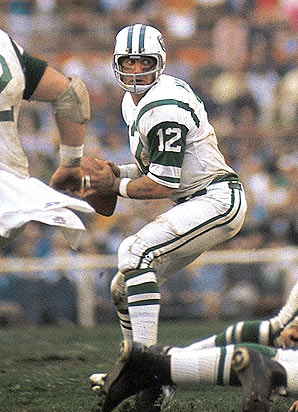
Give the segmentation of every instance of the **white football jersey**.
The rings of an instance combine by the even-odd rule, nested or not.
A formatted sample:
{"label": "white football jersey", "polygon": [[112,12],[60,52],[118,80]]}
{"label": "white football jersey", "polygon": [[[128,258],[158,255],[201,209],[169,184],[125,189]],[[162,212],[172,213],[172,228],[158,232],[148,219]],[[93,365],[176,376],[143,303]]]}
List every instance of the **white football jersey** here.
{"label": "white football jersey", "polygon": [[[20,106],[22,102],[25,85],[25,77],[19,59],[8,35],[0,29],[0,154],[0,169],[25,176],[28,176],[28,161],[19,138],[17,128],[17,123]],[[24,49],[18,46],[21,55]]]}
{"label": "white football jersey", "polygon": [[161,75],[159,82],[151,88],[139,102],[136,106],[129,91],[125,93],[122,104],[123,117],[129,128],[130,148],[142,172],[158,183],[175,189],[171,197],[173,201],[191,194],[209,185],[217,176],[229,173],[235,173],[233,169],[227,165],[223,156],[218,147],[217,139],[213,128],[208,120],[206,111],[203,103],[186,82],[168,75]]}

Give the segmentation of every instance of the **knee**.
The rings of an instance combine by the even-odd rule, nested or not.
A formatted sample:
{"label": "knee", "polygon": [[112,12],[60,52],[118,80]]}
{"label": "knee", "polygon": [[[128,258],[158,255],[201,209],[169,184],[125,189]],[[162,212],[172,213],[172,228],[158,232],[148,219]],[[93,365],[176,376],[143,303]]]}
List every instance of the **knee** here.
{"label": "knee", "polygon": [[153,258],[152,254],[147,254],[146,251],[148,247],[144,241],[137,235],[133,235],[123,240],[119,247],[118,252],[118,270],[123,273],[125,273],[131,270],[135,270],[139,267],[145,268],[149,266]]}
{"label": "knee", "polygon": [[111,296],[112,303],[116,306],[118,310],[122,310],[127,308],[127,296],[125,280],[124,274],[120,272],[117,272],[117,273],[112,280],[110,288]]}

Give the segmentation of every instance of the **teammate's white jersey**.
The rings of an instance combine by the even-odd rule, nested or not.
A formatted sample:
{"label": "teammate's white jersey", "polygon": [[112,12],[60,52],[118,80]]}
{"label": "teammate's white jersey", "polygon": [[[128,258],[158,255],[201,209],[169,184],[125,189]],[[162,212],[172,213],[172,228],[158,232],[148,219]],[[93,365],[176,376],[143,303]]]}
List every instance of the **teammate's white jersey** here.
{"label": "teammate's white jersey", "polygon": [[213,128],[209,122],[204,105],[186,82],[168,75],[161,75],[158,83],[151,88],[139,102],[136,106],[129,91],[125,93],[122,104],[123,117],[129,128],[130,148],[142,172],[158,183],[175,189],[171,197],[173,201],[193,193],[206,187],[218,176],[236,172],[227,165],[218,147],[217,139]]}
{"label": "teammate's white jersey", "polygon": [[[28,161],[19,138],[17,128],[17,123],[20,106],[22,102],[25,85],[25,78],[20,61],[16,53],[16,51],[8,35],[0,29],[0,169],[25,176],[28,176]],[[20,54],[23,54],[23,49],[17,45]]]}
{"label": "teammate's white jersey", "polygon": [[1,195],[0,210],[0,249],[16,237],[28,222],[33,221],[41,222],[49,225],[61,227],[63,232],[71,247],[75,249],[78,247],[81,235],[85,228],[83,223],[73,210],[88,213],[95,212],[85,201],[60,193],[37,179],[29,177],[28,168],[28,161],[18,135],[17,125],[20,107],[23,99],[29,100],[43,75],[48,63],[30,56],[20,47],[4,32],[0,29],[0,191]]}

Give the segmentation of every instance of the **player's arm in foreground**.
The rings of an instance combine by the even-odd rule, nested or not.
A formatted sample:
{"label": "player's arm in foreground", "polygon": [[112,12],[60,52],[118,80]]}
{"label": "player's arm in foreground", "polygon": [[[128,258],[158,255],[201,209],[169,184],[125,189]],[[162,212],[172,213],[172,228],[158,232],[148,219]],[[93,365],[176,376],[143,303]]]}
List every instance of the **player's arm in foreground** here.
{"label": "player's arm in foreground", "polygon": [[83,146],[85,130],[84,124],[90,119],[90,108],[88,91],[85,85],[78,77],[68,78],[51,67],[47,66],[44,73],[37,86],[30,100],[51,102],[60,137],[60,152],[61,158],[59,167],[51,178],[51,186],[60,190],[73,192],[80,189],[83,175],[83,171],[80,167],[80,161],[83,155]]}
{"label": "player's arm in foreground", "polygon": [[91,178],[91,187],[97,191],[100,195],[119,195],[123,197],[137,199],[161,199],[170,197],[174,189],[158,183],[154,181],[145,175],[142,175],[137,165],[135,164],[131,164],[118,166],[109,161],[106,161],[101,170],[94,169],[90,176]]}

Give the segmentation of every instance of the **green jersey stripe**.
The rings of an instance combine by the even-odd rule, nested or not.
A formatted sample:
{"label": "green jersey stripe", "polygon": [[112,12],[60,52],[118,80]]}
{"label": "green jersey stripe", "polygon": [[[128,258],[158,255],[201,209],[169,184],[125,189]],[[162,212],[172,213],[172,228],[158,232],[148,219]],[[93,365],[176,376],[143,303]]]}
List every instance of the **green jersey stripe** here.
{"label": "green jersey stripe", "polygon": [[176,167],[171,165],[161,164],[151,163],[150,168],[150,172],[152,172],[158,176],[163,175],[161,176],[169,177],[180,178],[181,172],[181,167]]}
{"label": "green jersey stripe", "polygon": [[13,108],[10,110],[0,111],[0,122],[3,122],[14,121],[14,113]]}
{"label": "green jersey stripe", "polygon": [[174,184],[178,184],[178,186],[180,182],[180,178],[176,178],[156,175],[150,171],[149,174],[150,174],[155,177],[161,181]]}
{"label": "green jersey stripe", "polygon": [[143,163],[142,158],[142,154],[144,147],[144,146],[140,140],[139,142],[136,151],[135,155],[136,161],[137,161],[140,168],[143,174],[147,174],[149,170],[149,166],[145,166]]}
{"label": "green jersey stripe", "polygon": [[187,104],[181,101],[179,101],[175,99],[162,99],[164,100],[160,100],[154,101],[144,106],[140,111],[137,117],[136,122],[136,126],[138,126],[138,124],[142,116],[148,111],[152,109],[160,106],[169,105],[175,105],[181,108],[190,112],[193,119],[198,128],[200,124],[200,122],[197,116],[192,108]]}

